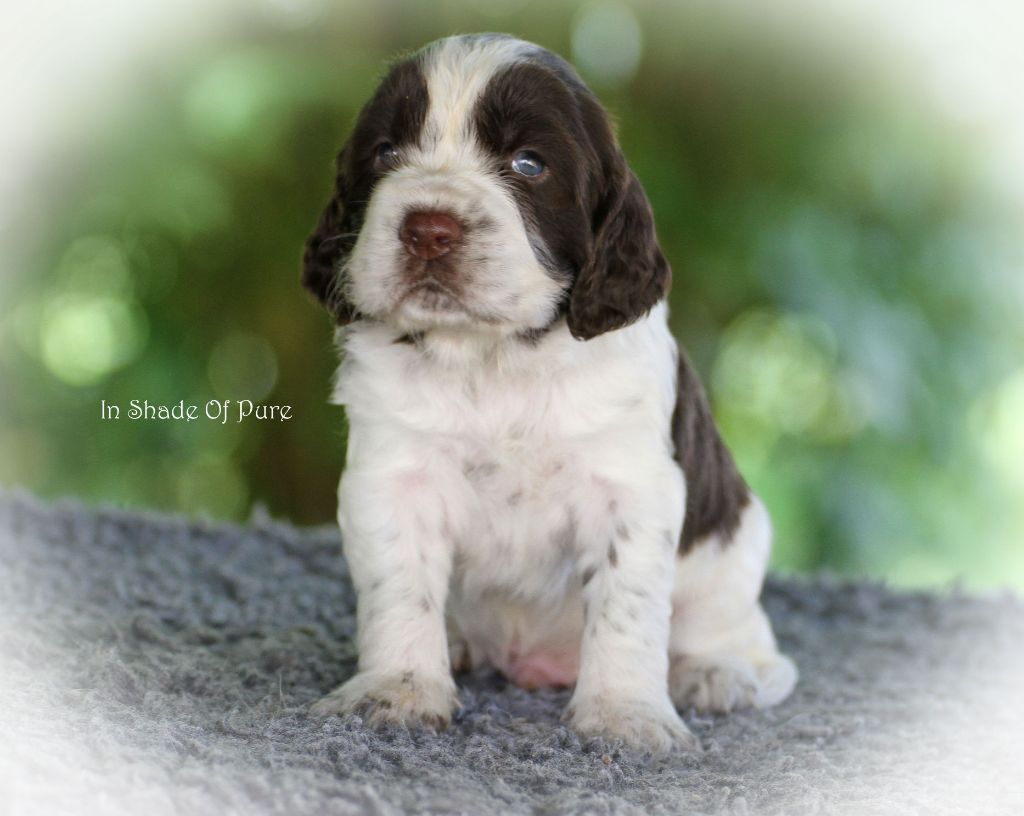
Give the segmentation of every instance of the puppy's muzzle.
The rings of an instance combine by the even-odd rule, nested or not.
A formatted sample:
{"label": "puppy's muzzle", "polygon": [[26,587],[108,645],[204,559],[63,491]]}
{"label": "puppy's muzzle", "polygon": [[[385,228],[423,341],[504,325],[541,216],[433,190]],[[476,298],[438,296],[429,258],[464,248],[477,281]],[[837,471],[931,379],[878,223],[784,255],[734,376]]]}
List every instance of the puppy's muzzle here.
{"label": "puppy's muzzle", "polygon": [[413,256],[425,260],[432,260],[449,253],[455,244],[461,239],[462,231],[457,221],[451,215],[441,212],[411,212],[405,218],[399,230],[399,238],[408,253]]}

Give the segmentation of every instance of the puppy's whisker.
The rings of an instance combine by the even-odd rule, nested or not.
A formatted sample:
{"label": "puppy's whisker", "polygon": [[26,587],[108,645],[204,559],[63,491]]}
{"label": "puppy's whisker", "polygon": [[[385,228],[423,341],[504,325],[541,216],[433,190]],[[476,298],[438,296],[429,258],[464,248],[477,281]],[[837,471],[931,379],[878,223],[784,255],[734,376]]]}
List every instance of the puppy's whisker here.
{"label": "puppy's whisker", "polygon": [[321,244],[326,244],[335,242],[344,239],[358,238],[359,232],[347,232],[345,233],[341,233],[325,237],[321,240]]}

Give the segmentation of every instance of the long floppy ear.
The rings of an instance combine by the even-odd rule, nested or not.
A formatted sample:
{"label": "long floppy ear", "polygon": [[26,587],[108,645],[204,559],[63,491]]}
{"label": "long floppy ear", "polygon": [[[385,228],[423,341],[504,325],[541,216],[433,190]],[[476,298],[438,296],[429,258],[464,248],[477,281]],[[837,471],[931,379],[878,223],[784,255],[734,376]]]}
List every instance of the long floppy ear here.
{"label": "long floppy ear", "polygon": [[334,194],[321,214],[313,231],[306,241],[303,256],[302,285],[314,295],[334,317],[339,326],[354,320],[356,310],[346,297],[343,275],[343,263],[354,245],[357,235],[355,216],[349,203],[348,160],[349,150],[347,144],[337,156]]}
{"label": "long floppy ear", "polygon": [[647,313],[667,293],[671,272],[657,241],[652,211],[640,182],[626,165],[624,158],[619,153],[594,217],[595,238],[591,255],[577,277],[570,294],[567,316],[568,327],[575,338],[583,340],[629,325]]}

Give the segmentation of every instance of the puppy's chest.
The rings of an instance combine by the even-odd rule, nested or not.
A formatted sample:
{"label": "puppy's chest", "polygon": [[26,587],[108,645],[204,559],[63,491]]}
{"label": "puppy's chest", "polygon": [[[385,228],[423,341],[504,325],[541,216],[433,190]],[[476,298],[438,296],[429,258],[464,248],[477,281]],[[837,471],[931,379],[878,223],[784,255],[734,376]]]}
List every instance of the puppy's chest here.
{"label": "puppy's chest", "polygon": [[[437,440],[437,454],[457,469],[481,511],[495,518],[509,515],[519,518],[547,505],[564,505],[578,485],[580,475],[591,470],[592,428],[583,428],[570,396],[549,385],[517,388],[503,383],[498,385],[483,383],[457,391],[437,389],[434,394],[436,433],[427,435]],[[586,445],[586,437],[591,437],[591,446]]]}
{"label": "puppy's chest", "polygon": [[[387,369],[372,369],[375,378],[363,388],[348,388],[346,403],[356,408],[353,428],[360,422],[395,433],[436,490],[448,514],[455,552],[454,576],[469,592],[504,588],[520,597],[557,596],[589,547],[607,546],[603,530],[612,524],[610,508],[620,503],[617,491],[630,488],[620,466],[614,479],[608,477],[609,458],[609,449],[620,450],[624,430],[636,439],[638,429],[655,428],[649,380],[612,361],[573,368],[556,376],[528,372],[509,377],[487,369],[459,378],[412,365]],[[643,446],[657,448],[659,441],[653,429],[643,439]]]}
{"label": "puppy's chest", "polygon": [[579,475],[588,471],[587,457],[564,440],[524,438],[513,434],[465,442],[460,463],[469,501],[466,532],[455,542],[458,578],[468,588],[486,589],[506,586],[521,594],[540,595],[556,592],[571,572],[579,544]]}
{"label": "puppy's chest", "polygon": [[461,472],[483,510],[535,508],[537,504],[555,503],[567,500],[572,486],[570,473],[587,467],[586,455],[569,441],[552,435],[529,434],[514,426],[492,434],[465,436],[456,447]]}
{"label": "puppy's chest", "polygon": [[505,589],[522,598],[543,599],[563,596],[587,541],[584,530],[599,522],[608,502],[595,502],[595,440],[576,433],[561,406],[551,400],[535,402],[511,395],[499,403],[487,403],[478,410],[482,412],[466,423],[465,430],[452,436],[442,456],[452,457],[463,486],[465,528],[456,540],[456,580],[469,593]]}

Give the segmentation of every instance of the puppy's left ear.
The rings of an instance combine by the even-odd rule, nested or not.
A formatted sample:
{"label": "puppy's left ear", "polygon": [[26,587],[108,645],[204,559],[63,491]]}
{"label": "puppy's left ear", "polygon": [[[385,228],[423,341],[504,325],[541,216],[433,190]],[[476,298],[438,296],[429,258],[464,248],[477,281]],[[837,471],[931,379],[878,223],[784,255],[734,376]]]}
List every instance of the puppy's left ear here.
{"label": "puppy's left ear", "polygon": [[355,309],[346,296],[342,267],[355,242],[356,236],[355,216],[348,201],[349,195],[348,145],[339,152],[336,162],[336,174],[333,194],[320,216],[314,230],[307,239],[303,255],[302,283],[305,288],[315,296],[341,326],[350,322],[355,318]]}
{"label": "puppy's left ear", "polygon": [[640,183],[616,147],[616,155],[594,217],[595,236],[592,252],[573,285],[568,303],[567,324],[573,336],[583,340],[629,325],[647,313],[667,293],[671,272],[657,241],[651,207]]}

